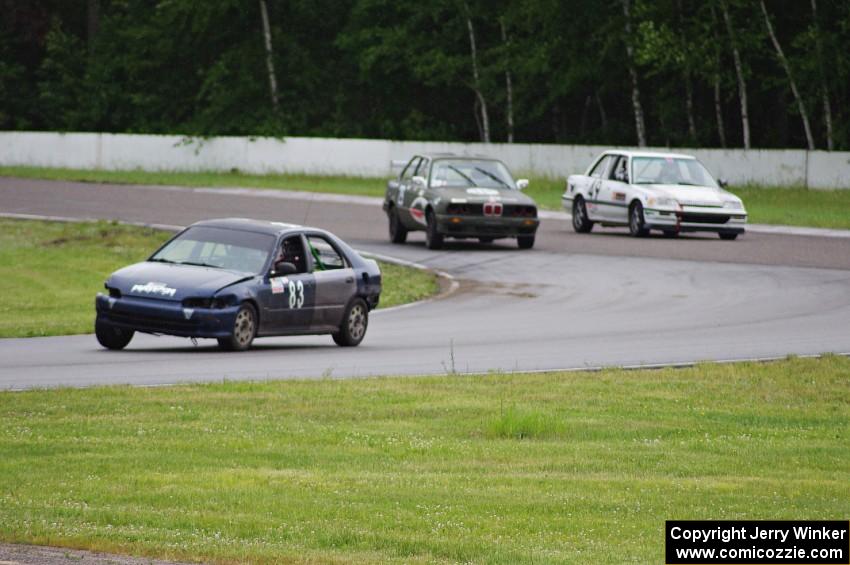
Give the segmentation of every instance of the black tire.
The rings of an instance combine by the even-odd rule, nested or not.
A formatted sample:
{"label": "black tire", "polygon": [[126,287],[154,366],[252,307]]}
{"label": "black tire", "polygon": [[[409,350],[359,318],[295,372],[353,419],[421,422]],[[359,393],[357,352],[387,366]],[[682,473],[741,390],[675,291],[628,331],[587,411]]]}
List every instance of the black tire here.
{"label": "black tire", "polygon": [[664,237],[669,238],[674,238],[679,236],[679,232],[675,230],[665,230],[662,232]]}
{"label": "black tire", "polygon": [[349,303],[346,309],[338,332],[332,333],[332,338],[337,345],[344,347],[353,347],[359,345],[365,336],[368,325],[368,308],[364,300],[360,298],[356,298]]}
{"label": "black tire", "polygon": [[578,197],[573,201],[572,212],[572,222],[575,233],[589,233],[593,228],[594,223],[588,219],[586,207],[584,200],[580,197]]}
{"label": "black tire", "polygon": [[218,338],[219,348],[230,351],[243,351],[250,348],[257,332],[258,322],[258,317],[255,309],[250,303],[243,303],[237,312],[234,323],[233,333],[228,338]]}
{"label": "black tire", "polygon": [[485,244],[489,244],[493,242],[495,238],[491,237],[479,237],[478,239],[480,243]]}
{"label": "black tire", "polygon": [[517,244],[520,249],[530,249],[534,246],[535,240],[535,235],[529,236],[517,236]]}
{"label": "black tire", "polygon": [[388,212],[389,228],[389,235],[391,243],[400,244],[405,243],[407,238],[408,230],[402,223],[397,210],[395,207],[391,207]]}
{"label": "black tire", "polygon": [[115,326],[99,319],[95,320],[95,334],[98,341],[103,347],[112,350],[120,350],[126,347],[132,339],[134,335],[134,331]]}
{"label": "black tire", "polygon": [[738,233],[719,233],[719,237],[723,240],[734,240],[738,237]]}
{"label": "black tire", "polygon": [[432,249],[434,250],[442,248],[444,240],[444,235],[438,232],[436,217],[433,211],[429,209],[426,214],[426,245],[428,249]]}
{"label": "black tire", "polygon": [[629,229],[632,236],[637,237],[644,237],[648,235],[649,231],[645,226],[643,210],[642,204],[639,201],[635,201],[629,208]]}

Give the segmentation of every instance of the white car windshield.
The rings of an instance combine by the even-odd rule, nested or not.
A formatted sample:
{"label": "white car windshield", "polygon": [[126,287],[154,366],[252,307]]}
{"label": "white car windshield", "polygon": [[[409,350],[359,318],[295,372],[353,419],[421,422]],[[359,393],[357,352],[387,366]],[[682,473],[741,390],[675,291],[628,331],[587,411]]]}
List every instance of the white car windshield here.
{"label": "white car windshield", "polygon": [[260,273],[275,243],[275,239],[272,235],[248,231],[202,226],[189,228],[168,243],[151,257],[148,261],[201,266],[225,269],[254,274]]}
{"label": "white car windshield", "polygon": [[633,184],[659,184],[693,186],[704,186],[718,188],[716,181],[700,162],[694,159],[687,159],[667,157],[633,157],[632,161],[633,175]]}
{"label": "white car windshield", "polygon": [[515,183],[505,165],[498,161],[484,160],[460,159],[458,160],[439,160],[434,163],[431,176],[431,187],[438,188],[455,188],[476,187],[516,189]]}

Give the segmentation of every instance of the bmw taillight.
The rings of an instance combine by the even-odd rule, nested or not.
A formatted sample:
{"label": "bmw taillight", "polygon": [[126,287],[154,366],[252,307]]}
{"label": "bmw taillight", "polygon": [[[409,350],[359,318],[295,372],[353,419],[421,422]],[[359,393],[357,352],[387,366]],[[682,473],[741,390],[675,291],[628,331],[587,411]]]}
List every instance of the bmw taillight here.
{"label": "bmw taillight", "polygon": [[502,203],[498,202],[488,202],[483,204],[483,212],[485,216],[501,216],[503,212],[503,207]]}

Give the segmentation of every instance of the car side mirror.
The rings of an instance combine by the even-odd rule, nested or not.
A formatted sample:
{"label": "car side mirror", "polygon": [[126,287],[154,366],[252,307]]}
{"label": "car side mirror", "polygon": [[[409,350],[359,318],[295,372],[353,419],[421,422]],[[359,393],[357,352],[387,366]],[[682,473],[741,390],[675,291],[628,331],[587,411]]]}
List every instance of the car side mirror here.
{"label": "car side mirror", "polygon": [[721,188],[726,189],[728,186],[728,180],[724,178],[719,178],[718,180],[718,184]]}
{"label": "car side mirror", "polygon": [[297,268],[293,263],[285,261],[279,261],[274,264],[273,270],[271,274],[277,276],[283,276],[296,273],[297,272]]}
{"label": "car side mirror", "polygon": [[419,188],[423,188],[425,187],[427,183],[425,178],[417,175],[412,178],[412,181],[415,186]]}
{"label": "car side mirror", "polygon": [[516,181],[516,185],[517,189],[521,191],[526,189],[529,185],[529,180],[527,179],[519,179]]}

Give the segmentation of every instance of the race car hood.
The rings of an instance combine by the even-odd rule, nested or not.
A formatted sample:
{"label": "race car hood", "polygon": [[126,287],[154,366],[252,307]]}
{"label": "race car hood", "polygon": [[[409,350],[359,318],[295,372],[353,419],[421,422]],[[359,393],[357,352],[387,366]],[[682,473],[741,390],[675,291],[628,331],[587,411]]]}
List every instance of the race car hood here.
{"label": "race car hood", "polygon": [[465,201],[471,203],[480,203],[494,200],[512,204],[536,205],[533,199],[517,189],[473,187],[471,188],[441,188],[437,190],[439,197],[447,203],[454,201]]}
{"label": "race car hood", "polygon": [[683,185],[675,185],[654,184],[650,185],[636,185],[652,194],[656,196],[673,198],[683,205],[717,207],[723,206],[724,200],[720,191],[714,188],[710,187]]}
{"label": "race car hood", "polygon": [[123,296],[130,296],[179,301],[187,297],[210,297],[223,288],[254,276],[248,273],[208,267],[151,262],[141,262],[121,269],[113,273],[106,282],[108,287],[118,289]]}

